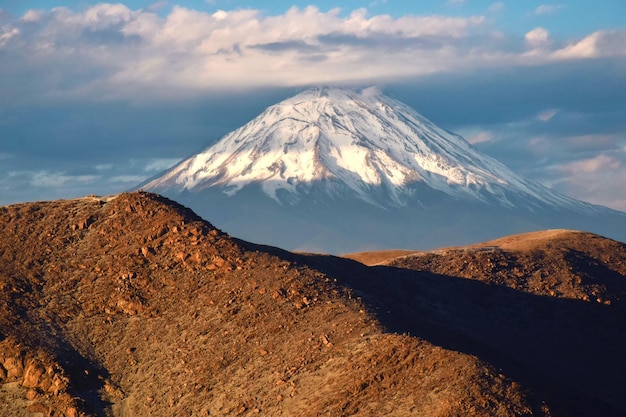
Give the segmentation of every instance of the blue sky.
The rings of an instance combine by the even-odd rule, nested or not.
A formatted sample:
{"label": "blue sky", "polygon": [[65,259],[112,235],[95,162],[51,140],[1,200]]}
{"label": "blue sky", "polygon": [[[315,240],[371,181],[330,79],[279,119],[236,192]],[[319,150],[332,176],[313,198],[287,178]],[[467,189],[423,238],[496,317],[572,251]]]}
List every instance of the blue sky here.
{"label": "blue sky", "polygon": [[334,85],[358,88],[376,85],[387,94],[406,103],[441,126],[461,134],[480,149],[519,172],[571,196],[626,211],[626,71],[626,2],[622,0],[586,1],[491,1],[469,0],[416,1],[270,2],[224,0],[204,1],[128,1],[116,3],[4,0],[0,5],[0,204],[121,192],[203,148],[260,113],[267,106],[314,85]]}
{"label": "blue sky", "polygon": [[[325,11],[335,8],[340,8],[344,14],[360,8],[365,8],[372,14],[388,14],[394,17],[400,17],[408,14],[419,15],[446,15],[450,16],[491,15],[497,27],[522,35],[539,24],[544,26],[554,33],[563,36],[579,36],[598,29],[623,29],[626,12],[626,3],[622,0],[604,0],[600,3],[592,4],[585,0],[575,0],[550,2],[525,0],[517,1],[474,0],[430,1],[383,0],[361,1],[356,0],[304,2],[271,2],[224,0],[165,1],[136,0],[121,2],[132,9],[150,9],[164,16],[176,5],[207,12],[214,12],[218,10],[255,9],[269,15],[280,15],[293,6],[304,8],[308,5],[314,5]],[[48,0],[5,0],[2,9],[18,17],[33,9],[47,9],[60,6],[70,7],[76,10],[82,10],[102,2],[94,1],[59,2]]]}

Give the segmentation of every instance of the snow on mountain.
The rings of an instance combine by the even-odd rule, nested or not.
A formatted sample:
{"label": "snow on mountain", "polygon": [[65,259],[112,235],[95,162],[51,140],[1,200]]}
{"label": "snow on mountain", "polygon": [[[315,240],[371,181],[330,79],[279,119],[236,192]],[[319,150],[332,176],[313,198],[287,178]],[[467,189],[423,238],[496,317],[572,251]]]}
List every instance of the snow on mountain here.
{"label": "snow on mountain", "polygon": [[338,253],[395,248],[429,249],[489,240],[509,234],[552,228],[586,230],[624,241],[626,237],[626,214],[569,198],[516,174],[494,159],[483,154],[459,136],[438,127],[404,104],[371,89],[358,92],[334,88],[317,88],[308,90],[268,108],[249,123],[230,133],[203,151],[175,166],[163,175],[139,187],[157,192],[188,206],[218,227],[239,238],[294,250]]}
{"label": "snow on mountain", "polygon": [[[312,88],[270,107],[250,122],[225,136],[202,152],[180,163],[164,175],[143,186],[148,190],[175,189],[194,192],[211,187],[219,187],[228,195],[233,195],[249,184],[259,184],[267,195],[282,203],[295,204],[317,184],[325,184],[322,191],[327,194],[343,194],[347,190],[359,199],[382,207],[399,207],[420,202],[419,190],[426,186],[458,199],[484,202],[505,207],[556,207],[585,212],[597,210],[597,207],[564,196],[530,180],[522,178],[494,159],[481,153],[461,137],[438,127],[409,107],[372,89],[366,89],[360,92],[335,88]],[[384,189],[384,197],[372,194],[373,189]],[[286,192],[289,198],[281,198]]]}

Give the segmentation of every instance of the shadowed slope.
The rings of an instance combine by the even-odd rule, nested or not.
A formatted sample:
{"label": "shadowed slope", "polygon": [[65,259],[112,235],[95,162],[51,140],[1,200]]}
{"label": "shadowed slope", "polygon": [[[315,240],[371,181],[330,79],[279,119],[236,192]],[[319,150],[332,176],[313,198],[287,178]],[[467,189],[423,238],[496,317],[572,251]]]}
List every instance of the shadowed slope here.
{"label": "shadowed slope", "polygon": [[[379,262],[393,253],[365,253],[348,255],[355,259],[380,263],[377,269],[394,278],[390,298],[399,315],[420,318],[447,332],[463,335],[466,339],[456,344],[445,337],[440,339],[447,347],[476,354],[504,369],[514,363],[523,373],[509,373],[536,387],[542,386],[542,380],[551,382],[543,387],[551,391],[559,385],[568,388],[560,394],[566,409],[585,395],[598,398],[611,404],[623,414],[626,410],[626,363],[621,352],[626,348],[626,244],[581,231],[551,230],[507,237],[467,247],[446,248],[428,252],[416,252]],[[592,406],[577,405],[567,412],[585,415],[605,415]],[[578,394],[567,394],[568,389]],[[409,322],[407,326],[420,326]]]}

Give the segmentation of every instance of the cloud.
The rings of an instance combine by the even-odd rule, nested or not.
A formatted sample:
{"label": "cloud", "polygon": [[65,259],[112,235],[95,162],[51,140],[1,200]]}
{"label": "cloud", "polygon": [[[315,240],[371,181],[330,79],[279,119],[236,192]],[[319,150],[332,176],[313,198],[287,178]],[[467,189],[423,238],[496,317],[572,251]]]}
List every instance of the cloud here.
{"label": "cloud", "polygon": [[36,188],[56,188],[67,187],[68,185],[83,184],[92,184],[97,178],[97,176],[91,175],[67,175],[66,173],[62,172],[37,171],[32,173],[31,180],[31,185]]}
{"label": "cloud", "polygon": [[470,143],[474,145],[481,143],[489,142],[493,140],[495,136],[494,135],[494,134],[490,132],[483,131],[478,133],[477,133],[470,136],[465,139]]}
{"label": "cloud", "polygon": [[538,27],[525,34],[524,38],[528,46],[532,49],[542,49],[548,47],[550,43],[550,34],[545,28]]}
{"label": "cloud", "polygon": [[613,157],[602,154],[592,158],[573,162],[559,166],[558,169],[563,172],[567,173],[571,175],[576,175],[580,173],[596,173],[600,171],[621,169],[622,165],[620,161]]}
{"label": "cloud", "polygon": [[222,10],[212,13],[175,6],[162,17],[151,8],[134,10],[124,5],[103,3],[81,11],[64,8],[29,12],[0,26],[0,79],[13,81],[0,82],[6,102],[95,98],[102,100],[129,100],[133,101],[198,97],[214,92],[270,87],[293,87],[317,84],[374,84],[410,77],[418,77],[449,72],[482,70],[486,68],[543,65],[553,60],[622,56],[626,32],[598,32],[564,45],[554,41],[546,29],[536,28],[525,35],[524,42],[495,30],[484,16],[455,17],[406,15],[398,18],[380,14],[371,15],[363,8],[344,15],[339,9],[323,11],[316,7],[292,8],[279,15],[266,15],[255,9]]}
{"label": "cloud", "polygon": [[548,109],[541,112],[537,115],[537,119],[543,122],[546,122],[552,119],[559,111],[559,109]]}
{"label": "cloud", "polygon": [[19,201],[46,200],[61,198],[73,198],[95,193],[103,195],[114,194],[133,188],[142,182],[153,176],[170,168],[178,162],[181,158],[116,158],[115,163],[99,164],[92,167],[78,165],[74,163],[65,163],[75,168],[68,170],[58,170],[53,167],[46,169],[37,169],[33,167],[19,168],[26,164],[22,162],[7,171],[0,166],[0,205]]}
{"label": "cloud", "polygon": [[503,2],[494,2],[496,3],[492,3],[487,9],[487,12],[492,13],[498,13],[502,12],[505,8],[505,6]]}
{"label": "cloud", "polygon": [[[181,158],[159,158],[148,161],[145,165],[144,172],[149,173],[158,173],[166,170],[172,167],[176,164],[181,161]],[[144,178],[140,181],[142,181],[146,178]]]}
{"label": "cloud", "polygon": [[[543,135],[530,138],[517,152],[517,158],[524,160],[518,171],[560,192],[575,198],[620,210],[626,211],[626,196],[623,192],[623,185],[626,180],[626,153],[624,145],[626,139],[622,133],[610,134],[594,134],[575,136],[562,136],[548,128]],[[524,155],[524,147],[532,152],[532,156]]]}
{"label": "cloud", "polygon": [[118,175],[120,176],[115,176],[108,178],[108,182],[113,184],[120,185],[125,188],[132,188],[146,179],[145,175]]}
{"label": "cloud", "polygon": [[544,15],[553,14],[566,7],[566,5],[558,4],[560,5],[550,5],[542,4],[535,9],[534,12],[535,15]]}
{"label": "cloud", "polygon": [[41,10],[29,10],[22,16],[21,20],[24,22],[36,22],[40,20],[44,16],[44,12]]}
{"label": "cloud", "polygon": [[556,166],[554,168],[562,177],[555,182],[555,186],[573,197],[592,202],[626,212],[626,195],[620,192],[622,186],[626,181],[626,151],[609,154],[600,154],[594,157]]}
{"label": "cloud", "polygon": [[626,141],[626,139],[623,134],[592,134],[572,136],[567,138],[567,146],[574,151],[608,152],[615,153],[620,153],[620,144]]}
{"label": "cloud", "polygon": [[159,11],[167,7],[169,3],[169,1],[165,0],[161,0],[153,3],[148,6],[147,9],[148,11],[155,12]]}
{"label": "cloud", "polygon": [[12,38],[17,37],[20,33],[20,32],[17,28],[13,27],[0,27],[0,48],[4,47],[10,42]]}
{"label": "cloud", "polygon": [[[319,51],[320,49],[318,46],[310,44],[304,41],[300,41],[296,40],[297,41],[273,42],[263,44],[251,45],[250,44],[249,48],[262,50],[270,52],[283,52],[292,51],[301,53],[305,52],[314,51]],[[241,51],[239,48],[239,54]]]}
{"label": "cloud", "polygon": [[570,44],[554,52],[553,57],[561,59],[578,59],[599,58],[617,56],[626,56],[626,31],[599,31],[591,34],[576,42]]}
{"label": "cloud", "polygon": [[361,95],[365,97],[375,97],[380,95],[383,94],[383,88],[379,86],[368,86],[370,87],[363,88],[360,92]]}
{"label": "cloud", "polygon": [[0,205],[23,201],[44,200],[48,200],[62,198],[71,198],[89,194],[93,192],[94,187],[101,178],[96,175],[90,175],[74,174],[63,171],[39,170],[36,169],[32,170],[14,170],[6,171],[2,170],[0,177]]}
{"label": "cloud", "polygon": [[176,6],[163,18],[148,9],[133,10],[121,4],[100,4],[79,12],[66,8],[56,8],[49,11],[26,13],[31,18],[11,21],[0,28],[0,48],[5,58],[0,65],[0,77],[14,80],[6,98],[25,101],[34,96],[52,99],[79,97],[97,97],[101,99],[172,97],[188,97],[222,89],[340,83],[370,83],[398,77],[413,76],[477,65],[484,57],[497,56],[497,51],[491,51],[495,41],[487,27],[485,17],[405,16],[396,18],[386,15],[369,16],[363,8],[341,17],[337,8],[324,12],[315,7],[292,8],[280,15],[266,16],[257,10],[246,9],[208,13]]}

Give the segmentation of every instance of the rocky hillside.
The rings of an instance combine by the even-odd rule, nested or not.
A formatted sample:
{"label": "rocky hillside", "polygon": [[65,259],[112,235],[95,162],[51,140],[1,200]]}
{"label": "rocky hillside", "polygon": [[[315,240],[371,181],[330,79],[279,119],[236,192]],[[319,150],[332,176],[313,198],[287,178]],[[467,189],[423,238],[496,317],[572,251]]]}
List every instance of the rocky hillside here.
{"label": "rocky hillside", "polygon": [[[76,200],[21,204],[0,208],[0,410],[2,416],[175,416],[208,415],[329,416],[410,415],[438,416],[595,415],[626,415],[618,396],[623,393],[623,363],[606,369],[624,343],[620,288],[608,287],[602,298],[612,304],[536,295],[478,281],[396,267],[367,267],[354,261],[328,256],[298,255],[233,239],[185,208],[154,194],[139,192],[108,198],[88,197]],[[513,337],[499,321],[491,338],[489,315],[505,304],[511,321],[529,330],[499,344],[492,341],[496,336]],[[568,325],[562,332],[573,345],[541,348],[540,342],[511,348],[533,335],[543,336],[557,324]],[[566,370],[567,363],[555,357],[560,353],[578,360],[588,347],[606,346],[603,357],[593,357],[595,376],[588,365]],[[582,374],[593,378],[586,386],[577,380]],[[537,355],[532,367],[527,367],[529,355]],[[573,339],[584,334],[588,342]],[[548,325],[535,325],[548,317]],[[608,380],[595,387],[601,376]]]}
{"label": "rocky hillside", "polygon": [[[510,236],[476,245],[424,252],[392,251],[354,254],[349,257],[384,270],[396,268],[396,275],[408,274],[403,280],[405,287],[393,295],[404,300],[403,310],[409,314],[421,314],[427,321],[463,335],[482,345],[471,351],[478,352],[485,347],[519,362],[531,379],[543,375],[607,402],[622,411],[626,410],[626,361],[621,354],[626,348],[626,244],[589,233],[565,230],[551,230]],[[408,271],[419,271],[419,279]],[[599,415],[590,410],[588,415]]]}
{"label": "rocky hillside", "polygon": [[566,230],[551,230],[511,236],[463,248],[453,248],[396,257],[385,262],[386,265],[401,267],[478,280],[488,284],[498,285],[536,295],[579,300],[608,305],[615,304],[622,309],[626,298],[626,244],[589,233]]}

